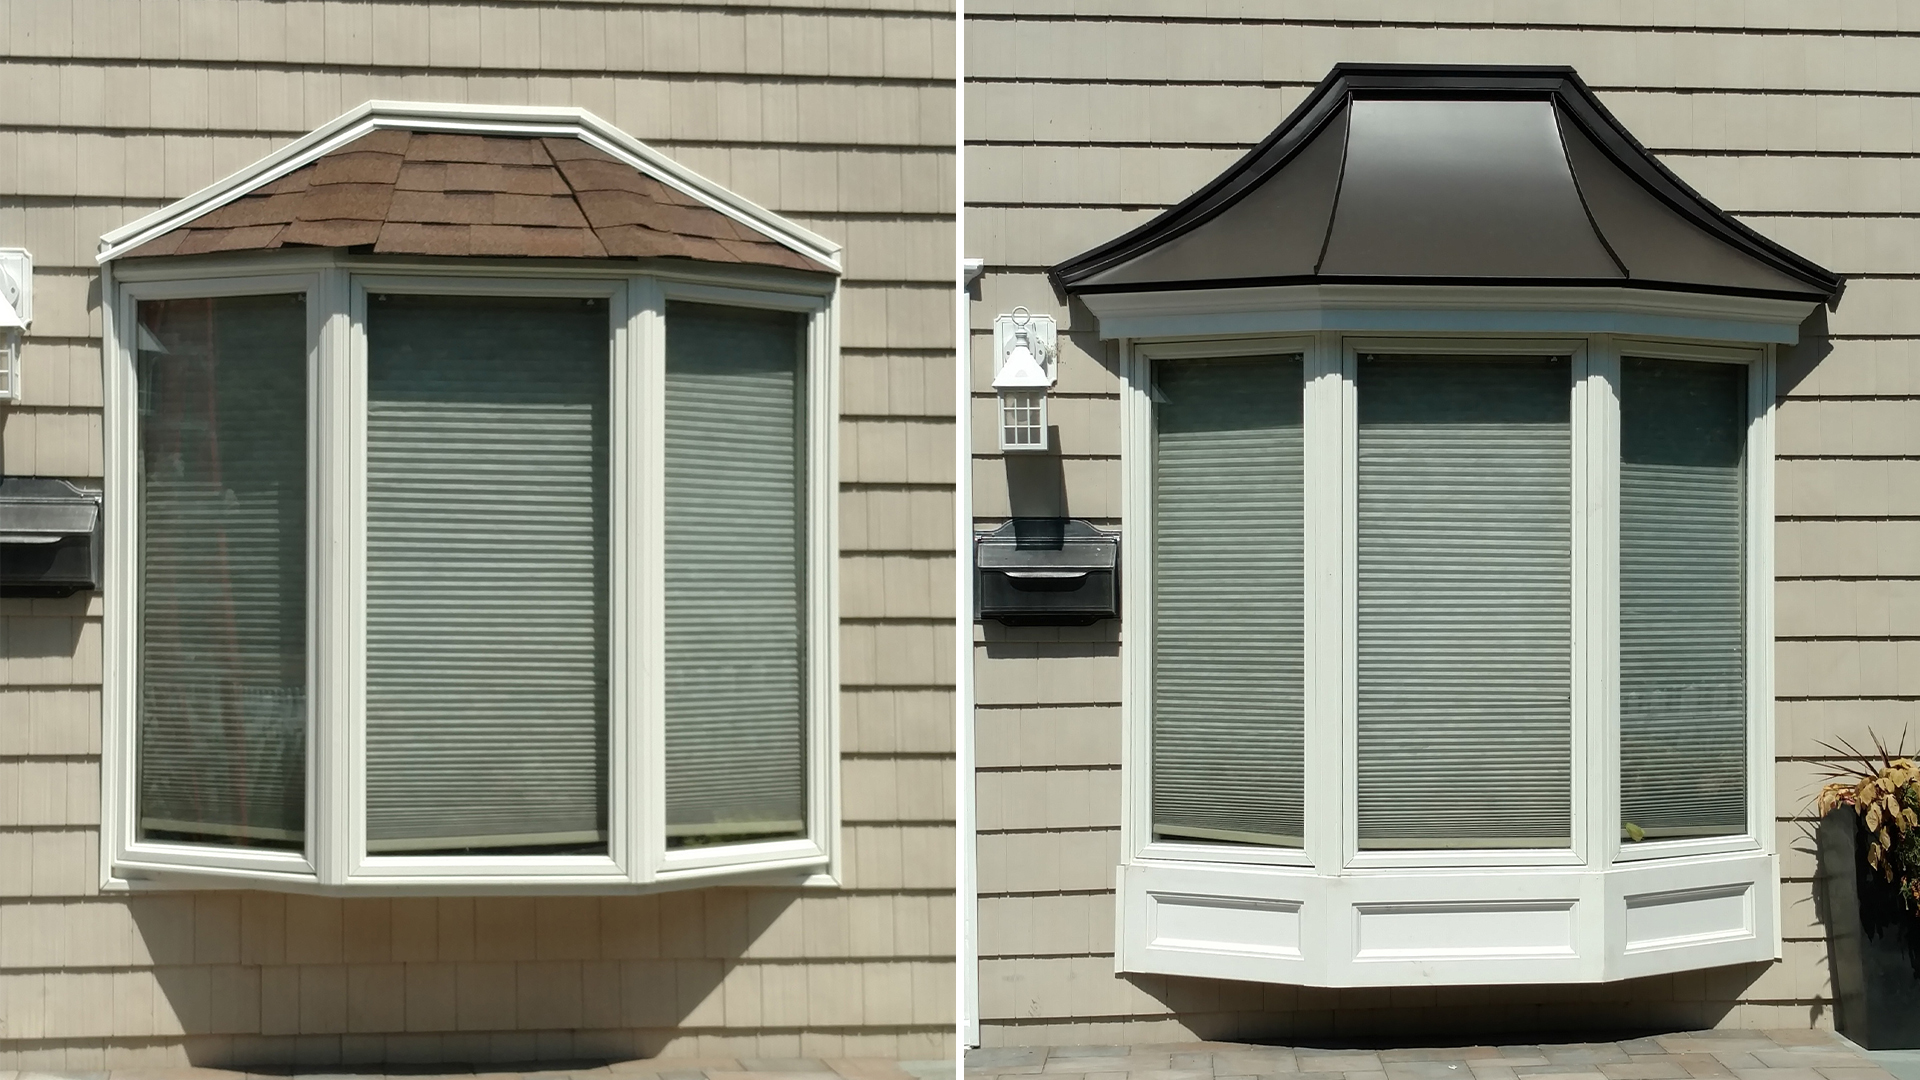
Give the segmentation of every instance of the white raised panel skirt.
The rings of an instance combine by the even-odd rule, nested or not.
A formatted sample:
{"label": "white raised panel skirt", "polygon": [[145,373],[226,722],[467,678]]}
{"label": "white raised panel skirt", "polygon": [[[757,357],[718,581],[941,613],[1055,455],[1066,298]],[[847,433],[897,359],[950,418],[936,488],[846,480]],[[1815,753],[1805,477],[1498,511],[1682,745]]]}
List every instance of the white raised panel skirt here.
{"label": "white raised panel skirt", "polygon": [[1119,867],[1117,970],[1328,987],[1598,982],[1773,959],[1778,952],[1776,860],[1772,853],[1748,852],[1629,862],[1602,871],[1579,867],[1352,871],[1336,877],[1292,867],[1257,868],[1169,862],[1136,863]]}

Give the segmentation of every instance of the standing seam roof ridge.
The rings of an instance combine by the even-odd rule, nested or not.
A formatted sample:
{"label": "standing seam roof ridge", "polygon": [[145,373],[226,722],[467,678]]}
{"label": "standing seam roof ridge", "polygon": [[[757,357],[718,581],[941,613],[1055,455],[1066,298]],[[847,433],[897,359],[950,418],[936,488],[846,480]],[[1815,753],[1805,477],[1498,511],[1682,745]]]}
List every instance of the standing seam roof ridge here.
{"label": "standing seam roof ridge", "polygon": [[[1575,70],[1567,68],[1566,82],[1572,94],[1554,93],[1561,112],[1580,125],[1585,135],[1611,160],[1659,200],[1690,223],[1739,248],[1758,260],[1816,287],[1827,287],[1822,278],[1835,281],[1834,300],[1844,288],[1844,277],[1822,267],[1760,233],[1719,208],[1665,165],[1603,104]],[[1623,141],[1630,153],[1621,155],[1608,142]],[[1579,114],[1581,107],[1591,110],[1597,123],[1591,123]]]}
{"label": "standing seam roof ridge", "polygon": [[1555,128],[1561,150],[1573,187],[1589,226],[1603,249],[1619,270],[1623,279],[1633,280],[1633,274],[1607,237],[1594,215],[1578,173],[1573,164],[1570,151],[1567,144],[1565,111],[1555,106],[1554,110]]}
{"label": "standing seam roof ridge", "polygon": [[[1313,265],[1313,273],[1316,277],[1320,275],[1330,246],[1335,224],[1339,210],[1352,134],[1353,126],[1350,109],[1351,97],[1349,93],[1344,103],[1344,111],[1348,112],[1347,122],[1343,126],[1339,165],[1335,173],[1333,192],[1321,241],[1320,248]],[[1328,120],[1322,124],[1331,122],[1331,117],[1343,110],[1338,108],[1330,112]],[[1312,139],[1302,140],[1302,148]]]}
{"label": "standing seam roof ridge", "polygon": [[[1277,161],[1257,170],[1257,175],[1210,207],[1207,201],[1232,187],[1235,182],[1255,173],[1261,159],[1304,123],[1307,117],[1332,95],[1332,83],[1323,82],[1270,132],[1231,165],[1192,194],[1147,222],[1050,270],[1049,276],[1057,277],[1065,270],[1083,277],[1109,270],[1179,235],[1189,232],[1227,211],[1293,160],[1332,115],[1340,110],[1339,103],[1329,108],[1327,116],[1307,130],[1294,147]],[[1192,214],[1164,235],[1154,236],[1162,221],[1179,215],[1184,211]],[[1087,263],[1076,271],[1069,264],[1081,262]]]}

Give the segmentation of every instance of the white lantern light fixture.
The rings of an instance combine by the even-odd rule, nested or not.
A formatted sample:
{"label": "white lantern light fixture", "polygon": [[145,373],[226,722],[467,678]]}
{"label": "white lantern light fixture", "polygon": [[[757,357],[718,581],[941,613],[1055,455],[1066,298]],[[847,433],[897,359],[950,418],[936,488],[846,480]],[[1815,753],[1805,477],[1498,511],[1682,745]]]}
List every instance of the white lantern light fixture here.
{"label": "white lantern light fixture", "polygon": [[31,293],[32,263],[30,254],[25,249],[0,249],[0,402],[18,402],[21,398],[21,369],[20,356],[23,335],[32,317]]}
{"label": "white lantern light fixture", "polygon": [[1025,307],[1016,307],[1012,313],[995,318],[995,341],[998,369],[993,385],[998,395],[999,417],[999,446],[1002,451],[1043,451],[1049,449],[1046,396],[1057,376],[1056,326],[1051,316],[1033,316]]}

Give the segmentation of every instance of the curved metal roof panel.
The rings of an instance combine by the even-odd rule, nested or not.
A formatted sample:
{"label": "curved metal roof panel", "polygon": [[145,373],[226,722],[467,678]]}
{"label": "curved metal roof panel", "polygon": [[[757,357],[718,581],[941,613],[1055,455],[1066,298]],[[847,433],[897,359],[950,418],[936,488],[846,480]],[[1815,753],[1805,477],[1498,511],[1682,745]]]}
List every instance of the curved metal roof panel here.
{"label": "curved metal roof panel", "polygon": [[1832,302],[1844,285],[1838,276],[1748,229],[1686,186],[1625,131],[1570,68],[1339,65],[1289,119],[1232,167],[1180,204],[1122,237],[1056,266],[1051,275],[1070,293],[1153,291],[1310,283],[1604,285]]}

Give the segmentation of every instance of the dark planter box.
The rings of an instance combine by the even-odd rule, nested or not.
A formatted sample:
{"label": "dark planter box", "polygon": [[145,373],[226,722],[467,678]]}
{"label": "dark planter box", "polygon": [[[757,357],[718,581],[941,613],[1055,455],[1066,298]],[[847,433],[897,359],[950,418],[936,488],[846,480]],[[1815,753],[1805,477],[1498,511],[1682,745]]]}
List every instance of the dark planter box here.
{"label": "dark planter box", "polygon": [[1904,909],[1894,888],[1866,865],[1864,835],[1856,812],[1843,807],[1824,817],[1818,830],[1821,881],[1830,950],[1831,975],[1836,999],[1835,1025],[1840,1034],[1870,1050],[1920,1048],[1920,918]]}

